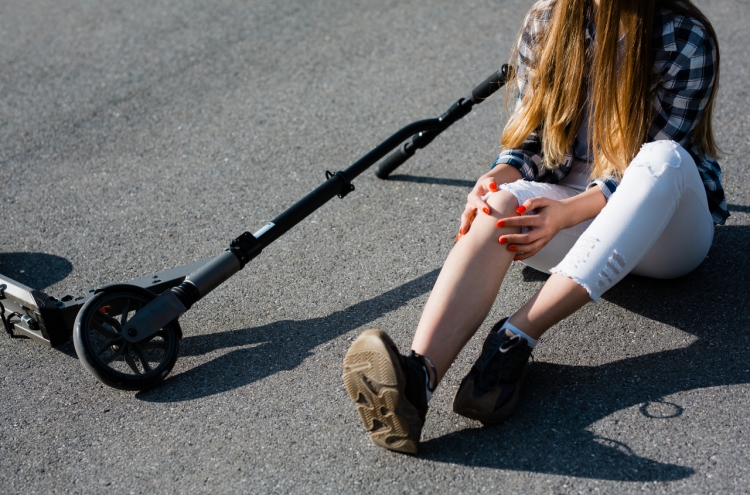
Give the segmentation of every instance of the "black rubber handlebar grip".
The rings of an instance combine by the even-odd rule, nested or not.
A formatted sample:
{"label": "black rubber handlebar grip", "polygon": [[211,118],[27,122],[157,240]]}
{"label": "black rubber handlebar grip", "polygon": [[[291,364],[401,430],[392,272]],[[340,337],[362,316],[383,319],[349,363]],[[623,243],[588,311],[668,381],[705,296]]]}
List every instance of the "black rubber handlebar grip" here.
{"label": "black rubber handlebar grip", "polygon": [[508,68],[506,63],[502,68],[483,82],[472,91],[472,101],[476,104],[488,98],[505,84]]}
{"label": "black rubber handlebar grip", "polygon": [[404,143],[396,150],[388,156],[379,164],[375,167],[375,175],[381,179],[387,179],[390,173],[392,172],[410,158],[415,153],[412,151],[410,152],[406,150],[407,143]]}

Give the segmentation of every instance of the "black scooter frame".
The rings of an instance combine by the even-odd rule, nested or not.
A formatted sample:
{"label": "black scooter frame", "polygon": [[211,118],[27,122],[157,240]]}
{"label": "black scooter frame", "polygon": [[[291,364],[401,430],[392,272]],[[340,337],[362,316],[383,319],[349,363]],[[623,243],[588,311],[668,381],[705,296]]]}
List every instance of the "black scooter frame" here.
{"label": "black scooter frame", "polygon": [[[505,64],[501,70],[495,73],[474,89],[469,97],[460,99],[438,118],[416,121],[402,128],[345,170],[336,172],[326,171],[326,181],[255,233],[246,232],[233,240],[225,252],[213,258],[209,258],[161,272],[123,284],[87,290],[83,295],[57,298],[25,286],[11,279],[0,276],[0,316],[5,330],[11,335],[23,335],[54,347],[67,341],[74,328],[87,325],[80,322],[80,312],[97,294],[110,290],[145,289],[160,295],[144,306],[128,321],[123,320],[120,332],[125,344],[135,344],[147,340],[173,322],[193,305],[240,270],[266,247],[335,196],[343,198],[355,189],[351,181],[383,158],[374,171],[382,180],[446,129],[469,113],[474,105],[482,102],[504,85],[508,76],[508,68]],[[85,367],[91,371],[79,349],[80,338],[76,338],[76,348]],[[390,152],[400,145],[398,149],[383,159]],[[76,333],[87,330],[76,328]],[[139,388],[131,385],[126,388]]]}

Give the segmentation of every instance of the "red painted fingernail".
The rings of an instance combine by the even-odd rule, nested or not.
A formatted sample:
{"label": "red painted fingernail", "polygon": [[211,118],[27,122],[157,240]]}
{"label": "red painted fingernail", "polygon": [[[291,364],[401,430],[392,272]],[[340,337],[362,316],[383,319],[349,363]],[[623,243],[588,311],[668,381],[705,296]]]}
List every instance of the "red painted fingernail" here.
{"label": "red painted fingernail", "polygon": [[506,244],[508,242],[506,238],[501,237],[500,239],[499,237],[499,243],[502,244]]}
{"label": "red painted fingernail", "polygon": [[526,207],[522,205],[516,210],[518,214],[524,214],[526,211],[527,210]]}
{"label": "red painted fingernail", "polygon": [[456,235],[455,240],[456,242],[460,239],[461,235],[460,233]]}
{"label": "red painted fingernail", "polygon": [[496,227],[504,227],[504,225],[505,225],[503,221],[498,221],[496,225],[498,226]]}
{"label": "red painted fingernail", "polygon": [[519,257],[515,257],[514,256],[513,261],[520,261],[520,258]]}
{"label": "red painted fingernail", "polygon": [[498,190],[498,188],[496,184],[495,183],[491,183],[489,186],[490,190],[494,192]]}
{"label": "red painted fingernail", "polygon": [[515,251],[517,250],[516,246],[512,246],[512,245],[508,247],[508,250],[511,251]]}
{"label": "red painted fingernail", "polygon": [[490,214],[490,212],[489,208],[485,207],[484,209],[483,207],[483,212],[488,215]]}

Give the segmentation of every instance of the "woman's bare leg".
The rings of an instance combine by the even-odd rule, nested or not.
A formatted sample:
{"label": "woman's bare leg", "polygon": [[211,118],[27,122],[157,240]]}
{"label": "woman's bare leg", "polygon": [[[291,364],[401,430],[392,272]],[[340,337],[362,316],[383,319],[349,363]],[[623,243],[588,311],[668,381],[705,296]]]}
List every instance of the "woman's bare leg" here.
{"label": "woman's bare leg", "polygon": [[473,222],[470,231],[460,239],[450,253],[442,269],[422,314],[412,345],[414,351],[431,359],[437,369],[439,382],[467,341],[471,338],[487,316],[497,295],[504,277],[515,254],[497,242],[500,236],[519,229],[498,228],[495,223],[500,219],[516,215],[518,202],[515,196],[505,190],[491,195],[487,201],[492,208],[490,216],[479,212]]}
{"label": "woman's bare leg", "polygon": [[591,300],[586,289],[568,277],[555,273],[546,282],[534,296],[528,301],[511,317],[510,322],[515,326],[534,339],[538,339],[546,330],[563,319],[572,314]]}

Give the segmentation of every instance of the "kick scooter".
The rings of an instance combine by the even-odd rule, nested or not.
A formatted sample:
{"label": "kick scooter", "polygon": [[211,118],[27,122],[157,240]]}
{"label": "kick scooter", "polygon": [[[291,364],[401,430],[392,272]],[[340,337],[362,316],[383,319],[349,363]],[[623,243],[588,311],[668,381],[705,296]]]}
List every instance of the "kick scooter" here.
{"label": "kick scooter", "polygon": [[[154,386],[168,375],[176,362],[182,332],[178,319],[196,303],[239,271],[265,248],[335,196],[343,198],[355,189],[352,180],[382,159],[375,169],[376,176],[383,179],[441,133],[504,85],[508,77],[508,65],[504,66],[476,87],[467,98],[460,99],[438,118],[416,121],[402,128],[343,171],[326,172],[326,181],[277,217],[252,234],[246,231],[231,242],[228,248],[217,256],[128,283],[109,285],[89,292],[75,300],[60,300],[38,293],[33,297],[17,287],[7,287],[12,280],[4,279],[6,291],[0,290],[0,297],[9,294],[24,295],[26,305],[9,300],[3,302],[27,310],[13,313],[19,321],[14,324],[3,314],[3,324],[10,333],[16,325],[26,335],[42,340],[43,329],[62,326],[59,322],[44,321],[41,308],[35,312],[28,306],[43,295],[47,297],[43,304],[49,308],[59,307],[68,322],[77,311],[73,327],[73,340],[76,352],[84,368],[106,385],[122,390],[140,390]],[[61,341],[58,329],[55,339]],[[52,340],[48,334],[47,343]]]}

